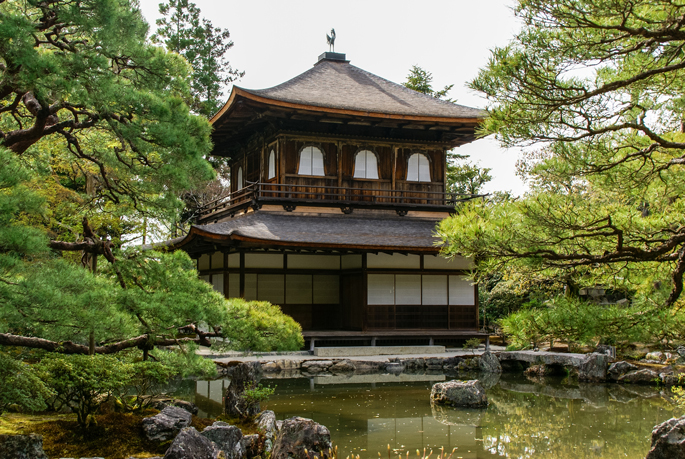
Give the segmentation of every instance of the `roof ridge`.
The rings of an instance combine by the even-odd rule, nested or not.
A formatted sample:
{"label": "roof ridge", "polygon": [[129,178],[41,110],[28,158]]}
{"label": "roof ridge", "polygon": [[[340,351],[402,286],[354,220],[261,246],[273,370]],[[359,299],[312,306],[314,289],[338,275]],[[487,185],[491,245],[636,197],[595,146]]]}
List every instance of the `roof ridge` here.
{"label": "roof ridge", "polygon": [[313,67],[278,85],[262,89],[248,89],[237,86],[234,87],[248,94],[277,101],[327,108],[355,110],[364,112],[433,117],[483,119],[486,111],[439,99],[411,89],[346,62],[340,61],[320,61]]}

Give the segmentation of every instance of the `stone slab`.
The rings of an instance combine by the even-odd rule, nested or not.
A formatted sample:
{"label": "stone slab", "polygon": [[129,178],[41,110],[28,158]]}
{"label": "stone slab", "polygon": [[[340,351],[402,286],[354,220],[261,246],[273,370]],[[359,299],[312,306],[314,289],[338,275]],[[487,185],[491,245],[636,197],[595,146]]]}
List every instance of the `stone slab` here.
{"label": "stone slab", "polygon": [[362,346],[360,347],[316,347],[313,352],[315,356],[322,357],[341,357],[364,356],[387,355],[403,355],[426,354],[440,354],[445,353],[445,346]]}

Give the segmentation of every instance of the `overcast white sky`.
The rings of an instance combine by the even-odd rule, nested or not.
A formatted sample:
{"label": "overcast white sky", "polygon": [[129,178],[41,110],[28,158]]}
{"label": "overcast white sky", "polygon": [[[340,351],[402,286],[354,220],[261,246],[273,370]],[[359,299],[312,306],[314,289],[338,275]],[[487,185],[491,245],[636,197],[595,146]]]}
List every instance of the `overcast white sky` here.
{"label": "overcast white sky", "polygon": [[[512,0],[352,0],[334,1],[312,0],[194,0],[204,15],[217,27],[228,29],[235,44],[228,54],[230,65],[247,73],[236,85],[247,88],[258,89],[275,86],[309,69],[316,61],[319,54],[328,50],[325,35],[334,27],[337,35],[334,51],[345,53],[352,64],[397,83],[405,81],[409,70],[414,63],[433,73],[435,89],[454,83],[450,96],[460,104],[483,109],[485,101],[477,94],[467,88],[466,83],[477,75],[478,69],[487,63],[491,48],[505,45],[520,27],[511,10]],[[519,155],[518,150],[502,150],[494,139],[486,138],[456,149],[460,153],[469,155],[482,166],[492,168],[493,181],[487,186],[487,191],[508,190],[521,195],[527,187],[513,172]],[[153,30],[160,0],[140,0],[142,10]]]}

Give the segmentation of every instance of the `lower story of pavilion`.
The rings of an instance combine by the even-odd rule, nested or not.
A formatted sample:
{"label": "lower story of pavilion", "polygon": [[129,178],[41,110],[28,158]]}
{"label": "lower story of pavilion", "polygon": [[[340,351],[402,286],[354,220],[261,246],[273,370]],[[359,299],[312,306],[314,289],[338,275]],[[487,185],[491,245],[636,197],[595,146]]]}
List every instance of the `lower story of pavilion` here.
{"label": "lower story of pavilion", "polygon": [[[252,220],[251,229],[265,223],[275,223],[267,231],[271,238],[254,239],[247,229],[242,233],[217,225],[205,225],[187,237],[181,247],[196,259],[199,276],[227,297],[270,302],[278,306],[301,325],[305,339],[313,346],[314,342],[360,341],[370,345],[398,342],[429,344],[438,341],[466,339],[478,335],[478,301],[477,288],[467,276],[472,266],[468,259],[457,257],[448,260],[439,255],[432,233],[433,223],[426,226],[427,239],[422,241],[415,237],[405,244],[389,232],[378,231],[378,241],[393,239],[393,245],[368,244],[341,244],[337,241],[317,241],[306,244],[297,244],[292,235],[282,233],[285,227],[267,219]],[[325,227],[317,227],[310,221],[309,229],[325,239]],[[338,221],[338,233],[351,234],[350,228],[341,228]],[[406,219],[402,234],[408,232]],[[241,230],[247,227],[243,224],[236,227]]]}

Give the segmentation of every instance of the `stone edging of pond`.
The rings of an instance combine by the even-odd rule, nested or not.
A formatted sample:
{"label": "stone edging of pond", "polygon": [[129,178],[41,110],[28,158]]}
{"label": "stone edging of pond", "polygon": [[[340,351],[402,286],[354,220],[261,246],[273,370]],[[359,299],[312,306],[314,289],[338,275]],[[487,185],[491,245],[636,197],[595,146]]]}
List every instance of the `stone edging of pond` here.
{"label": "stone edging of pond", "polygon": [[[629,384],[661,385],[668,386],[681,384],[679,374],[685,374],[685,367],[665,364],[621,361],[613,361],[608,355],[599,353],[582,354],[529,351],[504,351],[500,352],[486,352],[481,355],[466,355],[439,357],[393,357],[381,361],[339,358],[335,359],[310,358],[296,359],[266,359],[259,361],[262,371],[273,379],[288,378],[302,376],[329,376],[345,374],[364,374],[382,372],[394,374],[411,373],[426,371],[475,371],[483,373],[522,372],[532,376],[540,376],[559,373],[576,375],[580,381],[593,382],[613,382]],[[496,356],[501,368],[494,368],[483,363],[484,357],[489,355]],[[238,362],[225,364],[217,362],[219,372],[225,374],[227,368]]]}

